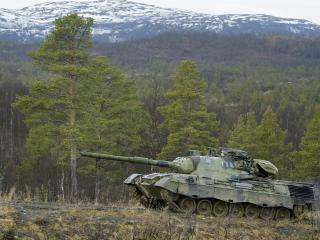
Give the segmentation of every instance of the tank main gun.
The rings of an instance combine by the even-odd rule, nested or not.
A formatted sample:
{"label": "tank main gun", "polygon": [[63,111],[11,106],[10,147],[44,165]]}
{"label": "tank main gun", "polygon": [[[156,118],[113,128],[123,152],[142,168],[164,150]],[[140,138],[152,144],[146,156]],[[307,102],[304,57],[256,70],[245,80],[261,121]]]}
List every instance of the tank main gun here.
{"label": "tank main gun", "polygon": [[118,156],[100,153],[96,153],[92,152],[82,151],[81,156],[98,159],[110,160],[124,162],[128,162],[132,163],[149,165],[167,168],[171,168],[180,173],[188,173],[192,172],[195,168],[196,167],[192,159],[188,157],[184,157],[178,158],[177,159],[173,161],[157,160],[141,157],[132,157]]}
{"label": "tank main gun", "polygon": [[83,151],[82,153],[81,151],[81,156],[92,158],[108,160],[112,160],[117,161],[134,163],[141,164],[156,166],[160,167],[164,167],[168,168],[173,167],[173,162],[171,162],[163,160],[155,160],[147,158],[141,157],[130,157],[118,156],[106,154],[89,152]]}

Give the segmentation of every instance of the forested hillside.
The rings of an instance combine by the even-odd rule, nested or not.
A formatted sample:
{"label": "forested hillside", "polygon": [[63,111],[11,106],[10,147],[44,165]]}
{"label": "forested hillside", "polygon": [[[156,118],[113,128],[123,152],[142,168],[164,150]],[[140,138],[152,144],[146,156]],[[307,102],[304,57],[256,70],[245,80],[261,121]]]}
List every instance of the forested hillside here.
{"label": "forested hillside", "polygon": [[97,44],[94,48],[96,52],[103,53],[109,56],[115,63],[125,65],[129,64],[138,67],[155,62],[177,63],[185,59],[192,59],[201,65],[217,64],[229,66],[242,65],[267,66],[271,66],[292,67],[301,65],[314,66],[319,63],[320,51],[320,38],[307,38],[287,36],[257,36],[245,34],[243,35],[229,36],[200,33],[186,33],[169,33],[163,34],[158,37],[144,40],[128,41],[123,43],[113,44]]}
{"label": "forested hillside", "polygon": [[[41,43],[26,45],[0,42],[0,191],[6,192],[15,185],[23,193],[29,188],[33,193],[42,189],[48,199],[54,199],[71,193],[72,187],[70,176],[71,164],[66,159],[71,136],[78,146],[74,158],[78,159],[77,171],[79,194],[90,199],[94,198],[95,163],[79,157],[81,148],[118,154],[150,157],[165,156],[171,159],[187,148],[196,146],[200,148],[223,146],[237,147],[251,152],[255,156],[273,161],[280,168],[280,178],[312,181],[319,180],[320,134],[319,130],[320,114],[320,39],[298,37],[241,35],[237,36],[226,36],[198,33],[168,33],[149,39],[111,44],[93,43],[93,48],[87,47],[88,55],[78,54],[84,62],[92,58],[84,68],[72,69],[79,78],[78,95],[58,100],[54,97],[65,95],[68,84],[60,79],[54,82],[55,76],[68,72],[60,62],[51,67],[43,66],[44,54],[40,52],[30,58],[27,53],[38,49]],[[198,120],[192,122],[200,128],[193,128],[189,121],[178,115],[172,117],[170,106],[194,85],[197,89],[199,108],[183,114],[196,119],[200,112],[212,120],[207,122],[208,127],[205,131]],[[132,171],[133,166],[113,163],[103,168],[103,184],[105,190],[103,195],[107,196],[112,186],[118,186],[121,179]],[[82,110],[78,114],[82,119],[71,128],[64,115],[69,108],[71,98],[76,104],[73,108]],[[178,126],[189,126],[185,129],[201,137],[197,140],[186,139]],[[22,98],[13,106],[17,96],[30,93],[31,98]],[[176,140],[186,143],[183,149],[177,149]],[[56,110],[54,115],[46,116],[46,108]],[[189,81],[180,79],[189,74],[194,77]],[[27,118],[28,129],[23,121],[23,113]],[[108,56],[108,61],[96,56]],[[32,66],[32,58],[37,67]],[[88,103],[82,99],[92,99]],[[141,171],[150,171],[144,167]]]}

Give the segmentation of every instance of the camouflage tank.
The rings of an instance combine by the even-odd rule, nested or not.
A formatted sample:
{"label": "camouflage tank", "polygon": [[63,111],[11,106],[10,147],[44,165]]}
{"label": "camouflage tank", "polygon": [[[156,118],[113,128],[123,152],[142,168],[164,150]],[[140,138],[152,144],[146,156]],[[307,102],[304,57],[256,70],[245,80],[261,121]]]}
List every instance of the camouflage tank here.
{"label": "camouflage tank", "polygon": [[222,148],[216,155],[209,151],[208,155],[202,157],[197,151],[193,151],[186,157],[179,157],[172,161],[156,160],[139,157],[126,157],[87,152],[81,152],[82,156],[93,158],[127,162],[170,168],[172,172],[168,173],[152,173],[147,175],[132,174],[123,182],[134,188],[143,205],[152,208],[162,208],[167,206],[173,210],[188,213],[195,213],[223,217],[227,216],[234,217],[261,218],[266,220],[290,218],[306,210],[311,210],[315,196],[319,194],[319,189],[312,184],[275,180],[278,170],[271,162],[252,158],[244,151],[226,148]]}

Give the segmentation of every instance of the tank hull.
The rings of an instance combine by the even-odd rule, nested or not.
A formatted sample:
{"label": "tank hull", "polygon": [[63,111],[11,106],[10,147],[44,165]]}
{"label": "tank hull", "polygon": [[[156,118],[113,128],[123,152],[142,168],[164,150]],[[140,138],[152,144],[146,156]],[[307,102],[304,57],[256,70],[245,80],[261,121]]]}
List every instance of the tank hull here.
{"label": "tank hull", "polygon": [[162,206],[171,206],[172,209],[180,211],[186,209],[181,209],[181,202],[184,199],[192,199],[193,203],[191,204],[192,208],[196,204],[196,209],[190,209],[193,213],[197,211],[198,204],[204,200],[208,200],[212,206],[217,202],[227,203],[229,209],[233,206],[240,206],[244,211],[248,204],[259,207],[260,212],[264,209],[273,210],[275,218],[277,209],[284,209],[292,216],[304,210],[311,208],[314,195],[313,184],[308,184],[271,180],[233,180],[225,181],[217,179],[203,178],[194,175],[182,174],[176,174],[154,173],[149,175],[133,174],[127,178],[124,183],[134,187],[144,200],[144,203],[149,202],[156,207],[158,202]]}

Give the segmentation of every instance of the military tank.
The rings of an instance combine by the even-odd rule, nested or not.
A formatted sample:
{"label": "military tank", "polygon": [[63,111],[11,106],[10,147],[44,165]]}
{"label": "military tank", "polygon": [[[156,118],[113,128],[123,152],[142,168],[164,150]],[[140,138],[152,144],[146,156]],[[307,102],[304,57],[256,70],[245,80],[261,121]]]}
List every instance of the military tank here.
{"label": "military tank", "polygon": [[140,157],[127,157],[82,151],[81,155],[90,158],[110,160],[142,164],[166,168],[170,168],[172,172],[164,173],[152,173],[147,175],[137,174],[130,175],[124,182],[135,190],[137,196],[145,207],[159,209],[167,207],[174,211],[189,213],[196,213],[204,215],[213,215],[217,217],[232,217],[261,218],[266,220],[277,219],[288,219],[308,210],[312,210],[313,203],[320,190],[312,184],[275,180],[279,170],[269,161],[252,158],[247,152],[241,150],[226,148],[222,148],[216,154],[211,151],[203,157],[198,151],[192,151],[185,157],[178,157],[174,161],[156,160]]}

